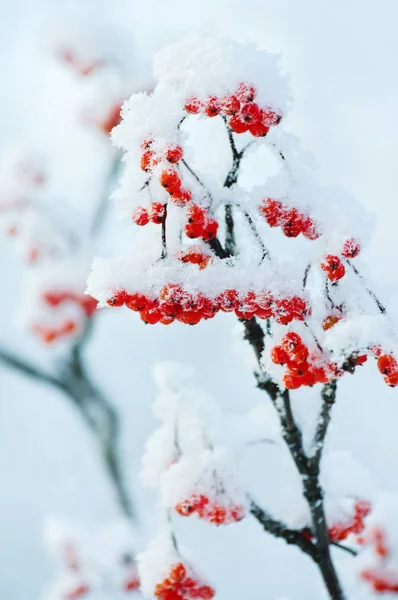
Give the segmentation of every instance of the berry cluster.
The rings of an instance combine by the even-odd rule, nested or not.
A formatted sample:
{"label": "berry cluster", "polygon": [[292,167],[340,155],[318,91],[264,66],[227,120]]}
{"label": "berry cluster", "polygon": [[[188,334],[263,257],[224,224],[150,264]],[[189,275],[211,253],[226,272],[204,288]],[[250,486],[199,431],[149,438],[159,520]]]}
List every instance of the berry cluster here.
{"label": "berry cluster", "polygon": [[192,194],[189,190],[185,189],[182,185],[182,181],[179,175],[176,170],[172,169],[169,169],[162,171],[159,180],[161,186],[166,190],[169,195],[171,201],[176,205],[180,207],[184,206],[190,202],[192,198]]}
{"label": "berry cluster", "polygon": [[67,591],[64,595],[64,600],[77,600],[88,593],[89,589],[87,585],[83,583],[82,584],[78,584],[78,585],[68,592]]}
{"label": "berry cluster", "polygon": [[340,375],[337,365],[329,362],[319,353],[315,352],[310,355],[308,348],[303,342],[301,337],[296,332],[289,332],[283,336],[280,345],[274,346],[271,350],[271,360],[275,364],[288,366],[283,378],[284,385],[288,389],[297,389],[303,386],[311,386],[317,383],[326,383]]}
{"label": "berry cluster", "polygon": [[77,293],[72,291],[64,290],[66,291],[50,291],[43,294],[43,301],[50,306],[55,308],[66,302],[73,302],[79,305],[87,318],[90,318],[94,313],[97,308],[98,302],[92,296]]}
{"label": "berry cluster", "polygon": [[293,238],[297,237],[300,233],[308,239],[313,240],[317,239],[321,235],[312,219],[308,216],[302,213],[296,208],[292,208],[275,199],[267,198],[262,203],[259,208],[266,220],[271,227],[280,227],[286,237]]}
{"label": "berry cluster", "polygon": [[67,319],[62,323],[58,326],[50,327],[43,326],[39,324],[33,324],[31,327],[32,331],[38,335],[45,344],[50,344],[57,340],[66,336],[71,335],[75,333],[77,329],[77,323],[71,319]]}
{"label": "berry cluster", "polygon": [[337,523],[328,528],[329,539],[333,542],[345,540],[350,534],[358,534],[362,533],[365,527],[364,518],[368,516],[371,510],[371,505],[368,501],[362,500],[356,502],[354,508],[354,514],[350,523]]}
{"label": "berry cluster", "polygon": [[188,114],[203,114],[209,117],[214,117],[221,115],[226,121],[234,133],[240,134],[249,132],[255,137],[261,137],[266,135],[272,126],[278,125],[282,117],[269,107],[265,108],[261,107],[254,101],[256,97],[257,93],[255,86],[246,82],[241,82],[233,93],[225,96],[221,98],[214,96],[209,97],[203,101],[196,97],[190,96],[185,103],[185,109]]}
{"label": "berry cluster", "polygon": [[202,583],[198,577],[190,569],[180,562],[172,565],[167,576],[162,582],[157,584],[154,590],[154,596],[162,600],[194,600],[198,599],[209,600],[214,597],[215,593],[214,589],[208,585]]}
{"label": "berry cluster", "polygon": [[[398,573],[387,569],[382,566],[362,570],[360,574],[361,578],[370,583],[375,592],[398,592]],[[374,527],[364,536],[359,537],[357,541],[362,545],[367,545],[371,547],[382,565],[390,555],[390,550],[387,544],[385,531],[379,527]]]}
{"label": "berry cluster", "polygon": [[376,569],[364,569],[361,573],[361,578],[370,583],[374,591],[379,593],[390,592],[398,593],[398,574],[389,573],[387,574],[380,570]]}
{"label": "berry cluster", "polygon": [[250,292],[243,294],[233,289],[226,290],[216,297],[212,299],[199,292],[195,294],[188,293],[179,284],[169,284],[162,288],[158,298],[154,299],[139,293],[130,294],[123,290],[116,292],[107,300],[108,306],[119,307],[125,305],[131,310],[139,312],[142,320],[147,323],[152,324],[158,323],[169,324],[176,320],[186,324],[197,324],[203,319],[212,319],[219,311],[226,312],[234,312],[238,318],[248,320],[255,316],[263,319],[274,318],[279,324],[288,324],[294,319],[303,321],[309,313],[309,309],[305,300],[298,296],[276,299],[269,292],[258,293]]}
{"label": "berry cluster", "polygon": [[[358,500],[354,506],[354,513],[350,522],[341,523],[337,523],[328,528],[328,535],[330,542],[337,542],[345,540],[350,534],[358,534],[362,533],[365,527],[364,518],[369,515],[371,508],[371,504],[365,500]],[[310,529],[307,528],[301,531],[303,535],[306,539],[313,540],[313,535]]]}
{"label": "berry cluster", "polygon": [[230,503],[229,505],[225,506],[216,502],[211,502],[209,498],[203,494],[191,494],[189,497],[176,504],[175,509],[181,516],[189,516],[195,513],[202,519],[217,525],[234,523],[242,520],[245,516],[246,511],[243,505]]}
{"label": "berry cluster", "polygon": [[[326,273],[330,281],[337,281],[344,277],[346,271],[341,259],[339,256],[329,254],[325,255],[321,263],[321,267]],[[361,247],[358,241],[353,238],[351,238],[345,241],[341,254],[344,258],[349,259],[355,258],[359,254]]]}

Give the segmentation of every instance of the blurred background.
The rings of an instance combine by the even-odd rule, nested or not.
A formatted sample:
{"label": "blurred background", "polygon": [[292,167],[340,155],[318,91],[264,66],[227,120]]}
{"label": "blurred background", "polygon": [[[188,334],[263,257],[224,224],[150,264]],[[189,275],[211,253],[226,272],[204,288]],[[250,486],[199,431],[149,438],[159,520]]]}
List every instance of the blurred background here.
{"label": "blurred background", "polygon": [[[304,148],[314,153],[324,181],[346,187],[374,216],[375,234],[359,262],[394,315],[397,284],[396,260],[398,249],[396,195],[396,159],[398,152],[397,7],[395,0],[366,1],[286,0],[145,1],[129,0],[0,0],[0,151],[4,160],[0,175],[1,221],[0,252],[0,348],[48,372],[61,372],[69,360],[71,344],[67,335],[57,345],[42,342],[53,326],[50,307],[37,306],[37,291],[52,278],[69,280],[80,269],[54,261],[53,270],[43,272],[34,264],[41,246],[51,255],[64,257],[66,245],[79,239],[78,263],[87,271],[92,255],[112,256],[133,234],[127,225],[117,223],[111,202],[103,203],[117,184],[119,158],[107,135],[121,102],[133,92],[152,88],[151,57],[166,42],[197,32],[255,41],[262,47],[281,55],[282,69],[290,75],[294,103],[283,127],[301,137]],[[123,513],[83,409],[66,393],[0,359],[0,599],[27,600],[38,598],[54,571],[53,558],[42,543],[43,521],[51,513],[97,528]],[[146,539],[155,525],[155,498],[142,486],[137,476],[145,441],[156,424],[151,412],[155,391],[151,373],[152,364],[164,359],[194,364],[199,384],[214,396],[225,409],[241,412],[263,400],[253,383],[251,358],[240,339],[241,331],[229,314],[191,328],[175,323],[171,328],[146,326],[127,311],[104,310],[94,316],[82,358],[89,378],[113,406],[121,425],[119,449],[128,492],[140,520],[140,538]],[[181,525],[181,538],[195,550],[200,566],[216,584],[219,599],[295,599],[322,598],[316,572],[304,557],[262,533],[256,523],[246,523],[216,531],[191,523]],[[354,378],[344,377],[328,442],[331,448],[350,452],[369,472],[377,488],[398,492],[396,423],[398,416],[397,392],[382,385],[376,370],[367,366]],[[269,463],[258,463],[256,472],[277,496],[290,491]],[[7,209],[10,199],[34,199],[49,212],[36,215],[22,202],[14,212]],[[298,393],[295,407],[299,416],[316,401],[314,391]],[[76,299],[78,324],[84,331],[89,317]],[[17,184],[12,175],[23,162],[24,176]],[[79,51],[90,55],[88,65],[78,61]],[[54,240],[41,221],[51,221]],[[99,68],[93,65],[98,58],[106,62]],[[23,236],[12,231],[22,226]]]}

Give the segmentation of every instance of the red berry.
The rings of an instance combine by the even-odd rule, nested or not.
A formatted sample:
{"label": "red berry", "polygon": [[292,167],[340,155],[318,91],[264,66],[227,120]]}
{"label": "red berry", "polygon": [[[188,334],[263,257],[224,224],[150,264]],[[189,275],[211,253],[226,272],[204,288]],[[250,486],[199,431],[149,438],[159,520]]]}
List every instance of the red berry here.
{"label": "red berry", "polygon": [[238,86],[235,95],[240,102],[252,102],[256,95],[256,91],[255,87],[251,84],[246,82],[241,82]]}
{"label": "red berry", "polygon": [[327,273],[328,277],[331,281],[336,281],[340,279],[344,276],[345,272],[345,268],[338,256],[330,255],[326,255],[323,259],[321,263],[321,268]]}
{"label": "red berry", "polygon": [[147,308],[140,311],[140,316],[143,321],[147,324],[154,324],[158,323],[161,319],[163,315],[158,307],[154,307],[152,308]]}
{"label": "red berry", "polygon": [[282,118],[282,116],[271,109],[269,108],[262,111],[263,113],[263,123],[269,127],[279,124]]}
{"label": "red berry", "polygon": [[282,226],[282,230],[286,237],[293,238],[297,237],[301,233],[303,225],[302,216],[296,208],[291,208],[284,213],[283,218]]}
{"label": "red berry", "polygon": [[343,247],[342,254],[345,258],[355,258],[359,254],[361,247],[358,241],[353,238],[346,240]]}
{"label": "red berry", "polygon": [[221,102],[221,106],[222,110],[226,115],[231,116],[232,116],[238,113],[240,109],[240,102],[236,96],[232,95],[230,96],[226,96]]}
{"label": "red berry", "polygon": [[167,161],[173,164],[177,163],[182,159],[183,155],[183,150],[181,146],[177,145],[178,146],[171,147],[167,149],[166,153],[166,157]]}
{"label": "red berry", "polygon": [[165,215],[165,205],[159,202],[153,202],[150,207],[148,211],[148,216],[151,222],[155,224],[160,224],[163,222]]}
{"label": "red berry", "polygon": [[191,96],[186,100],[184,108],[190,114],[196,114],[200,113],[203,109],[203,105],[201,101],[197,98],[193,96]]}
{"label": "red berry", "polygon": [[309,217],[303,217],[302,222],[302,233],[304,237],[310,240],[314,240],[319,238],[320,234],[315,224],[311,218]]}
{"label": "red berry", "polygon": [[272,348],[271,353],[271,359],[274,364],[276,364],[283,365],[287,363],[289,359],[289,356],[287,352],[280,346],[276,346]]}
{"label": "red berry", "polygon": [[148,298],[144,295],[137,292],[137,293],[130,294],[126,295],[125,306],[131,310],[136,311],[140,311],[146,308],[148,304]]}
{"label": "red berry", "polygon": [[303,345],[303,343],[302,339],[297,333],[293,332],[289,332],[283,336],[281,343],[281,347],[289,354],[295,350],[297,346],[299,346]]}
{"label": "red berry", "polygon": [[149,217],[147,209],[146,209],[142,207],[138,207],[138,208],[134,210],[132,217],[133,221],[138,225],[141,226],[145,226],[150,221]]}
{"label": "red berry", "polygon": [[379,357],[377,363],[378,368],[381,374],[385,375],[385,376],[389,377],[394,374],[398,373],[398,363],[396,359],[393,355],[389,354],[384,354]]}
{"label": "red berry", "polygon": [[181,180],[177,172],[172,169],[169,169],[162,172],[160,178],[160,185],[170,193],[177,192],[181,187]]}
{"label": "red berry", "polygon": [[260,206],[260,210],[266,218],[267,222],[271,227],[280,226],[283,222],[284,210],[282,205],[279,201],[269,198],[264,200]]}
{"label": "red berry", "polygon": [[185,226],[185,233],[189,239],[196,239],[202,236],[204,232],[204,229],[202,224],[192,222],[192,223],[188,222]]}
{"label": "red berry", "polygon": [[220,306],[220,310],[224,312],[231,312],[238,308],[239,299],[238,292],[233,289],[228,289],[219,295],[218,300]]}
{"label": "red berry", "polygon": [[171,197],[172,202],[176,205],[182,207],[184,206],[191,201],[192,197],[192,195],[191,191],[187,190],[181,188],[173,193]]}
{"label": "red berry", "polygon": [[330,315],[324,319],[322,323],[322,327],[324,331],[326,331],[333,327],[333,326],[341,320],[341,317],[338,317],[334,315]]}
{"label": "red berry", "polygon": [[191,325],[195,325],[199,323],[202,318],[202,311],[200,310],[187,310],[182,312],[177,315],[177,320],[185,324]]}
{"label": "red berry", "polygon": [[250,125],[259,123],[261,119],[261,110],[257,104],[253,102],[251,102],[244,105],[241,111],[240,116],[241,120],[245,122]]}
{"label": "red berry", "polygon": [[153,166],[153,160],[154,154],[152,151],[148,150],[146,151],[145,151],[141,157],[140,165],[142,170],[145,172],[150,172]]}
{"label": "red berry", "polygon": [[203,225],[205,224],[207,214],[205,209],[204,209],[199,206],[194,204],[187,209],[188,222]]}
{"label": "red berry", "polygon": [[124,305],[127,298],[127,294],[125,290],[121,290],[121,291],[116,292],[107,300],[107,304],[110,306],[115,307],[120,307]]}
{"label": "red berry", "polygon": [[217,234],[218,229],[218,225],[217,221],[213,219],[209,219],[204,228],[202,236],[204,240],[209,241],[215,238]]}
{"label": "red berry", "polygon": [[140,145],[141,149],[145,151],[148,150],[150,150],[152,146],[154,141],[153,138],[149,137],[143,139]]}
{"label": "red berry", "polygon": [[230,127],[235,133],[240,134],[247,132],[249,128],[249,124],[240,118],[240,116],[236,115],[234,116],[233,116],[229,122]]}
{"label": "red berry", "polygon": [[214,117],[218,115],[221,111],[221,105],[220,100],[216,97],[210,97],[207,101],[206,105],[205,106],[205,110],[206,114],[210,117]]}
{"label": "red berry", "polygon": [[249,132],[255,137],[262,137],[266,135],[269,131],[269,127],[262,123],[254,123],[249,125]]}

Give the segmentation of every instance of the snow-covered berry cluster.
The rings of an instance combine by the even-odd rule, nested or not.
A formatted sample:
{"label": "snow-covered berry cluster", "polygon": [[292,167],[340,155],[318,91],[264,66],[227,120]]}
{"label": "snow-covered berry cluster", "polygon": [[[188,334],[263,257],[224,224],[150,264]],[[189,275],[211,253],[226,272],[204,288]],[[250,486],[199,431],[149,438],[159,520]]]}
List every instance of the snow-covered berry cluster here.
{"label": "snow-covered berry cluster", "polygon": [[[155,74],[158,82],[152,94],[135,94],[123,106],[121,124],[112,131],[113,140],[125,153],[125,171],[115,198],[122,215],[146,229],[138,232],[131,250],[124,256],[111,259],[95,259],[88,281],[88,292],[99,301],[99,306],[125,306],[139,313],[143,322],[169,324],[176,321],[192,325],[212,318],[220,312],[232,312],[244,322],[256,318],[267,322],[267,333],[274,338],[266,344],[263,363],[280,386],[292,388],[328,382],[364,363],[371,347],[381,338],[377,335],[354,345],[352,333],[361,319],[378,313],[386,320],[386,309],[371,290],[353,262],[369,237],[370,220],[349,196],[336,188],[327,188],[319,184],[316,173],[294,138],[280,129],[290,101],[287,88],[274,57],[249,46],[205,38],[199,42],[190,40],[166,47],[155,60]],[[309,355],[301,360],[276,358],[271,360],[266,356],[283,335],[278,326],[304,321],[303,340]],[[267,171],[261,161],[263,147],[279,159],[280,165],[276,175],[264,178],[263,186],[247,184],[246,162],[254,161],[260,174]],[[296,239],[298,251],[293,249],[289,261],[268,246],[267,225],[281,230],[286,237]],[[395,367],[387,366],[383,373],[388,384],[395,385]],[[214,157],[202,134],[198,145],[198,132],[202,128],[215,144]],[[381,346],[394,348],[395,342],[392,335]],[[273,367],[285,365],[283,373]],[[230,152],[232,161],[225,160]]]}
{"label": "snow-covered berry cluster", "polygon": [[134,537],[128,525],[122,521],[107,524],[97,529],[88,529],[55,517],[48,517],[45,526],[45,542],[58,564],[58,571],[56,576],[45,588],[39,600],[81,600],[103,594],[106,589],[121,598],[131,597],[132,592],[139,592],[140,586],[137,564],[133,551],[134,547]]}

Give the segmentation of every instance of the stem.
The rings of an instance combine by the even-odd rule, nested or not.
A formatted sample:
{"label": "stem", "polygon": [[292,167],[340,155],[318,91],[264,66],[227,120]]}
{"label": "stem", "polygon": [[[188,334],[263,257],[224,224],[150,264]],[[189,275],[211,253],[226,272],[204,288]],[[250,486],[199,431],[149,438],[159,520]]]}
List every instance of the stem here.
{"label": "stem", "polygon": [[92,219],[90,230],[91,238],[99,234],[104,222],[105,217],[109,206],[109,198],[112,186],[118,174],[121,161],[121,156],[119,152],[114,154],[114,155],[102,189],[102,194]]}
{"label": "stem", "polygon": [[384,306],[377,297],[375,293],[369,288],[367,286],[364,278],[360,273],[355,265],[348,259],[346,259],[347,264],[348,264],[360,280],[361,282],[364,286],[366,290],[366,291],[375,303],[377,306],[381,314],[386,314],[386,309]]}
{"label": "stem", "polygon": [[336,400],[337,386],[337,380],[335,379],[323,386],[321,394],[322,400],[322,406],[317,425],[314,437],[313,444],[314,451],[313,455],[309,460],[310,469],[315,472],[319,470],[325,440],[328,428],[331,418],[331,411]]}
{"label": "stem", "polygon": [[266,257],[269,261],[271,258],[270,253],[268,249],[266,247],[258,231],[254,222],[249,213],[245,211],[244,215],[253,233],[261,247],[262,251],[262,257],[260,263],[264,261]]}
{"label": "stem", "polygon": [[125,485],[120,458],[118,451],[120,429],[119,418],[115,409],[91,381],[82,360],[82,352],[90,336],[92,327],[91,319],[88,319],[86,327],[80,337],[70,350],[70,354],[63,363],[61,372],[55,374],[49,373],[26,360],[4,349],[0,349],[0,361],[5,365],[28,377],[48,385],[63,392],[66,397],[72,402],[93,434],[99,448],[103,461],[122,513],[133,522],[137,520],[134,508]]}
{"label": "stem", "polygon": [[225,249],[227,253],[231,256],[235,254],[236,248],[236,241],[235,237],[234,224],[233,213],[231,204],[225,204],[225,218],[226,230]]}
{"label": "stem", "polygon": [[197,182],[204,190],[206,194],[210,201],[211,202],[213,201],[213,197],[211,193],[203,182],[196,173],[188,164],[184,158],[182,158],[180,162],[181,162],[188,171]]}
{"label": "stem", "polygon": [[314,544],[303,536],[300,531],[287,528],[282,522],[274,519],[265,511],[256,504],[253,499],[249,498],[250,504],[250,512],[264,528],[264,530],[276,537],[279,537],[283,539],[289,544],[296,545],[305,553],[315,559],[316,550]]}
{"label": "stem", "polygon": [[167,202],[164,206],[164,215],[162,221],[161,227],[162,247],[161,259],[163,259],[167,258],[167,246],[166,231],[167,209]]}

